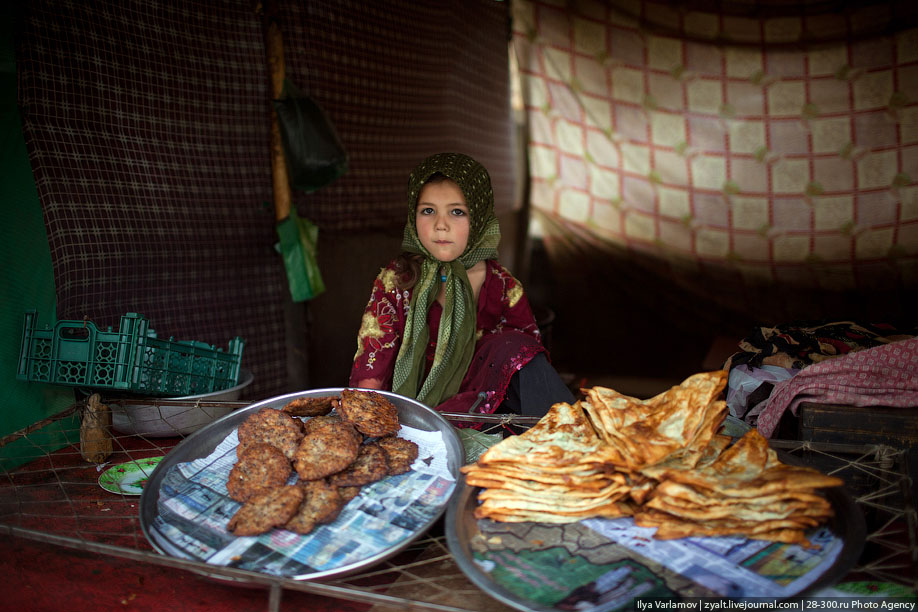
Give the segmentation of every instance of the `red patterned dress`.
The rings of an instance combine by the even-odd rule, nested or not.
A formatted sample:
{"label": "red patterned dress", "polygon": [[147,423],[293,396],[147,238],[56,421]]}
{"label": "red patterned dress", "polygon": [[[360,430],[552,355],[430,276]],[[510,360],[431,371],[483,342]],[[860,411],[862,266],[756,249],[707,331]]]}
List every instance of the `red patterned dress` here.
{"label": "red patterned dress", "polygon": [[[545,350],[541,343],[541,335],[522,286],[508,271],[495,260],[486,260],[486,275],[478,297],[475,353],[458,393],[437,406],[438,411],[467,412],[477,399],[480,392],[485,392],[487,396],[475,412],[493,413],[504,398],[511,377],[535,356]],[[358,346],[350,377],[350,386],[371,378],[382,381],[382,389],[391,390],[394,366],[401,342],[412,293],[412,289],[402,290],[397,289],[394,261],[376,277],[370,299],[363,316],[358,336]],[[429,335],[430,339],[426,352],[428,372],[433,360],[442,310],[440,303],[434,302],[428,314]]]}

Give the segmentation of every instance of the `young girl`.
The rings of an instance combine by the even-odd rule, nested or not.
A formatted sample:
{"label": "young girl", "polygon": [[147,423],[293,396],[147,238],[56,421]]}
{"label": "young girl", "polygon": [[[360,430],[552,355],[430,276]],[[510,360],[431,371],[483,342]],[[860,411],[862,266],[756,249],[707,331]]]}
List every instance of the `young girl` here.
{"label": "young girl", "polygon": [[479,401],[475,411],[488,414],[498,409],[542,417],[554,402],[574,402],[574,397],[548,363],[537,325],[520,283],[496,261],[500,233],[488,171],[471,157],[454,153],[439,153],[426,159],[409,176],[408,215],[402,246],[404,252],[378,274],[358,334],[358,344],[349,383],[353,387],[392,390],[445,412],[467,412]]}

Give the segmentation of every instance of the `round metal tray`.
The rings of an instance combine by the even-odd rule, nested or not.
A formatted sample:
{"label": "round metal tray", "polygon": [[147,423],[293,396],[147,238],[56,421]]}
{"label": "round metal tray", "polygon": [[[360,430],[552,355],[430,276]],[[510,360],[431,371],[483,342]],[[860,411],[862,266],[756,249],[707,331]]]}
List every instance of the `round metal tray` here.
{"label": "round metal tray", "polygon": [[[337,396],[342,391],[341,387],[309,390],[266,399],[231,413],[189,436],[171,451],[160,463],[151,476],[140,499],[140,520],[143,533],[154,548],[162,554],[186,559],[190,557],[157,528],[154,522],[159,512],[160,493],[164,477],[173,466],[209,456],[219,444],[250,415],[264,408],[280,408],[294,399],[305,397]],[[378,391],[396,406],[401,424],[421,430],[441,433],[446,447],[448,470],[458,484],[459,469],[464,459],[463,447],[453,427],[439,413],[416,401],[390,392]],[[450,498],[445,498],[435,515],[417,528],[411,536],[369,557],[333,569],[286,577],[298,580],[309,580],[342,576],[376,564],[400,552],[419,536],[427,531],[444,512]],[[212,575],[225,580],[226,576]],[[454,486],[452,495],[458,490]]]}
{"label": "round metal tray", "polygon": [[[563,609],[558,607],[547,606],[527,598],[508,588],[483,568],[475,558],[473,548],[474,542],[486,539],[494,541],[501,536],[481,533],[479,520],[474,518],[474,510],[478,503],[477,498],[480,488],[467,486],[463,477],[447,508],[445,523],[447,545],[457,564],[470,581],[499,601],[518,610],[544,612]],[[824,490],[836,514],[827,525],[833,534],[843,540],[842,548],[831,565],[823,570],[814,581],[797,593],[783,594],[783,598],[811,593],[834,584],[851,570],[862,552],[866,531],[863,515],[851,496],[843,486]],[[539,524],[529,523],[525,538],[537,544],[534,549],[547,543],[546,532],[538,530]],[[521,539],[515,542],[501,542],[501,546],[507,546],[503,552],[515,559],[531,545]],[[784,463],[800,465],[799,459],[779,452],[779,456]],[[628,599],[621,609],[631,609],[632,600]],[[593,595],[601,600],[606,593],[601,590]],[[559,562],[558,572],[565,572],[565,563]],[[607,604],[603,609],[613,610],[618,608]],[[512,580],[518,583],[523,579],[515,575]],[[605,587],[611,591],[618,585],[612,584]],[[581,553],[575,551],[571,555],[571,559]],[[595,547],[595,541],[584,546]],[[597,581],[595,587],[599,587],[601,583]],[[685,576],[686,583],[691,579]]]}

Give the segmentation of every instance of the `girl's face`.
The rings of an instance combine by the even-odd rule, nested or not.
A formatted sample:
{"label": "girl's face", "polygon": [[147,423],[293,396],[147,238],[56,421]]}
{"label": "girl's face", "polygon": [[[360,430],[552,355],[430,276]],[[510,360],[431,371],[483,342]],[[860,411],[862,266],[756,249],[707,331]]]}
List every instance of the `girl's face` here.
{"label": "girl's face", "polygon": [[442,262],[450,262],[458,258],[465,251],[468,241],[470,229],[469,211],[462,191],[456,183],[449,180],[426,184],[420,191],[416,208],[416,225],[418,236],[422,244],[434,258]]}

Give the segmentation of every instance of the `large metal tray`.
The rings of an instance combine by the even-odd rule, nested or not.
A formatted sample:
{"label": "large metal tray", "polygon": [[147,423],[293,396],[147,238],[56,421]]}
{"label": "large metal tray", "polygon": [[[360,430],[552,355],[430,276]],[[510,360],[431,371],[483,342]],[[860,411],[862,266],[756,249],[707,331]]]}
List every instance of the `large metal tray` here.
{"label": "large metal tray", "polygon": [[[279,408],[296,398],[307,397],[338,396],[343,388],[325,388],[298,392],[267,399],[231,413],[189,436],[166,456],[152,474],[140,499],[140,523],[144,534],[153,547],[160,553],[180,558],[190,558],[155,526],[155,520],[159,512],[159,500],[164,477],[173,466],[206,457],[235,429],[251,414],[265,408]],[[396,405],[400,422],[404,425],[427,431],[440,431],[446,447],[448,470],[458,483],[460,467],[464,459],[463,447],[453,427],[437,412],[414,400],[387,391],[377,391]],[[298,580],[311,580],[343,576],[384,561],[402,550],[423,533],[443,514],[450,498],[446,498],[434,516],[418,527],[411,536],[372,556],[333,569],[286,577]],[[225,576],[213,575],[226,580]],[[451,492],[455,495],[457,487]]]}
{"label": "large metal tray", "polygon": [[[499,601],[518,610],[543,612],[559,610],[581,609],[584,603],[545,605],[521,594],[520,590],[506,587],[529,583],[528,593],[535,591],[539,579],[519,575],[518,568],[510,567],[504,575],[513,577],[502,581],[484,568],[480,560],[476,559],[473,548],[479,543],[487,541],[505,549],[506,555],[514,564],[531,550],[542,548],[549,544],[561,544],[556,538],[559,527],[530,523],[522,524],[515,537],[508,537],[481,530],[481,522],[473,516],[480,488],[467,486],[463,477],[447,508],[445,527],[448,547],[457,564],[470,581]],[[844,486],[825,490],[825,494],[836,513],[828,525],[829,530],[842,541],[842,548],[831,565],[823,569],[808,586],[793,594],[785,593],[777,599],[810,594],[834,584],[855,565],[863,549],[866,530],[863,515]],[[573,546],[575,550],[558,553],[557,572],[575,574],[578,557],[589,557],[593,549],[602,544],[603,537],[598,535],[592,538],[583,536],[584,529],[567,540],[582,538],[582,542]],[[594,591],[588,596],[605,603],[594,609],[607,610],[630,609],[634,602],[629,598],[621,607],[608,603],[617,584],[597,580],[591,584],[586,579],[581,589]],[[691,577],[678,577],[673,581],[673,573],[669,571],[669,577],[652,576],[662,583],[680,582],[685,585],[691,585]],[[801,465],[800,459],[779,451],[779,456],[784,463]],[[689,596],[717,596],[712,592],[695,590]],[[637,564],[660,568],[656,564],[637,557]],[[560,577],[555,574],[543,577],[547,581]],[[525,567],[528,561],[522,560],[519,567]],[[647,593],[651,598],[660,594]]]}

